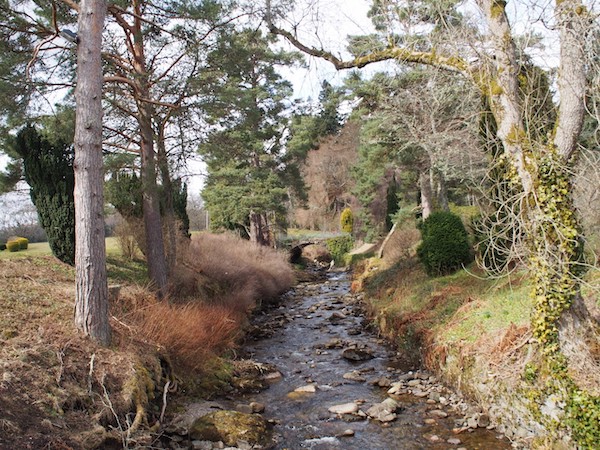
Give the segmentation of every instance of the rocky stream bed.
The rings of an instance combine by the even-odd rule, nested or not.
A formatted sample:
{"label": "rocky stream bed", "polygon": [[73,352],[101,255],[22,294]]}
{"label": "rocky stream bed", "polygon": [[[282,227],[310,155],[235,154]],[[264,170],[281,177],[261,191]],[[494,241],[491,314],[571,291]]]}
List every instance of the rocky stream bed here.
{"label": "rocky stream bed", "polygon": [[329,273],[325,281],[301,284],[283,298],[279,306],[256,315],[236,367],[235,389],[214,401],[188,404],[185,412],[177,416],[167,428],[163,438],[164,447],[175,449],[254,448],[299,449],[411,449],[463,449],[499,450],[511,448],[511,443],[494,429],[487,416],[446,388],[432,374],[406,366],[405,359],[375,334],[362,314],[361,294],[351,294],[349,275],[345,273]]}

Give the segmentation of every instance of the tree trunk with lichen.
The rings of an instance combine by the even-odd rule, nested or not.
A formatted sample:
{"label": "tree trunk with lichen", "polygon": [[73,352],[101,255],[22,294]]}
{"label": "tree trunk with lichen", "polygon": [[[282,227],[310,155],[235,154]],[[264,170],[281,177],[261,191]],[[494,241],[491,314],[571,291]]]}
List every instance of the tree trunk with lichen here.
{"label": "tree trunk with lichen", "polygon": [[[505,3],[497,0],[481,0],[482,7],[487,16],[496,56],[496,70],[488,93],[498,126],[498,134],[513,169],[511,176],[522,189],[521,219],[530,240],[529,265],[533,283],[534,310],[532,316],[532,329],[539,346],[542,365],[537,369],[543,376],[536,385],[537,399],[530,406],[538,412],[547,399],[557,397],[564,406],[563,426],[567,425],[579,446],[590,448],[600,440],[600,399],[585,391],[577,385],[569,368],[570,362],[574,358],[585,360],[587,352],[585,334],[594,330],[580,292],[583,269],[583,241],[576,211],[573,204],[572,167],[584,116],[584,97],[586,90],[585,56],[580,41],[586,35],[576,12],[581,5],[575,1],[566,0],[558,2],[555,11],[561,36],[561,57],[558,81],[561,98],[554,135],[546,142],[538,142],[526,133],[523,123],[523,111],[516,88],[518,81],[515,45],[510,37],[510,28],[504,9]],[[553,419],[540,414],[541,420],[551,427]]]}

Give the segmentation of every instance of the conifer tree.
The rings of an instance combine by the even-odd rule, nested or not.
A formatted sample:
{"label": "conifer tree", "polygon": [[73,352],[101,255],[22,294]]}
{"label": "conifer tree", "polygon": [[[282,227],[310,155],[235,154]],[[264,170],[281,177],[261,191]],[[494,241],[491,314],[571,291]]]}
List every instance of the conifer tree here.
{"label": "conifer tree", "polygon": [[31,188],[30,193],[32,201],[36,207],[41,224],[46,232],[51,250],[58,259],[70,265],[74,265],[75,249],[74,180],[73,165],[74,151],[72,140],[65,142],[62,137],[58,137],[52,142],[47,138],[42,136],[33,125],[27,125],[17,134],[15,150],[23,159],[25,178]]}

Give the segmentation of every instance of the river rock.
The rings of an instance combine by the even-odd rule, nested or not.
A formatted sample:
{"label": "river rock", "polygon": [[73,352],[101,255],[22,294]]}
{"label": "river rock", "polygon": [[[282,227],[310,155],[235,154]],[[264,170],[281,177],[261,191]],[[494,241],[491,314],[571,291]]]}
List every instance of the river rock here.
{"label": "river rock", "polygon": [[342,415],[347,414],[356,414],[359,410],[359,405],[354,402],[350,402],[352,403],[348,403],[337,405],[332,406],[327,409],[331,413]]}
{"label": "river rock", "polygon": [[266,408],[264,404],[259,402],[251,402],[249,405],[253,413],[262,413],[264,412]]}
{"label": "river rock", "polygon": [[396,383],[392,383],[391,387],[388,389],[387,393],[391,395],[394,394],[399,394],[401,390],[403,394],[404,392],[404,383],[402,382],[394,382]]}
{"label": "river rock", "polygon": [[345,344],[344,343],[340,338],[333,338],[324,344],[324,348],[329,349],[339,349],[343,348]]}
{"label": "river rock", "polygon": [[482,428],[485,428],[489,426],[490,424],[490,419],[488,415],[486,414],[481,414],[478,419],[478,426]]}
{"label": "river rock", "polygon": [[430,394],[426,391],[423,391],[419,389],[415,389],[414,391],[413,389],[412,395],[419,398],[423,398],[428,396]]}
{"label": "river rock", "polygon": [[220,442],[221,441],[227,445],[232,446],[237,445],[238,441],[245,441],[254,446],[256,445],[267,446],[272,444],[271,430],[267,421],[260,416],[255,414],[246,414],[235,411],[215,411],[200,418],[195,421],[190,429],[189,434],[192,440]]}
{"label": "river rock", "polygon": [[359,382],[363,382],[367,379],[363,377],[359,371],[351,371],[353,372],[344,373],[343,378],[347,380]]}
{"label": "river rock", "polygon": [[338,437],[351,437],[355,435],[355,431],[351,429],[347,429],[338,435]]}
{"label": "river rock", "polygon": [[426,437],[429,441],[434,443],[441,442],[442,440],[440,437],[434,434],[432,435],[427,435],[423,436]]}
{"label": "river rock", "polygon": [[435,391],[431,391],[428,396],[429,399],[434,401],[435,402],[439,402],[441,398],[440,393]]}
{"label": "river rock", "polygon": [[295,389],[294,392],[299,393],[315,393],[316,391],[316,387],[314,384],[310,384],[308,385],[302,386]]}
{"label": "river rock", "polygon": [[334,311],[330,316],[328,319],[330,322],[335,323],[340,321],[346,319],[346,315],[343,313],[338,311]]}
{"label": "river rock", "polygon": [[389,422],[394,420],[398,417],[395,413],[399,406],[398,402],[390,398],[388,398],[381,403],[374,405],[366,411],[367,415],[373,419],[377,420],[381,422]]}
{"label": "river rock", "polygon": [[351,347],[343,350],[342,355],[343,358],[353,361],[365,361],[373,358],[374,356],[370,351],[366,349],[362,349],[354,347]]}
{"label": "river rock", "polygon": [[444,411],[439,409],[436,409],[432,410],[427,413],[430,417],[437,418],[444,418],[448,417],[448,414]]}

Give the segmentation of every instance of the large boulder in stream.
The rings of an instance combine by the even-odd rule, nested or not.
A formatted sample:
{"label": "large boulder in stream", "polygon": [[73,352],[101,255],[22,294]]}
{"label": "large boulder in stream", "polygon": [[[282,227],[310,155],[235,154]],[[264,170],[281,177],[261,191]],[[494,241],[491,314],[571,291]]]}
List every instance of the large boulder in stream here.
{"label": "large boulder in stream", "polygon": [[221,411],[216,411],[201,417],[194,422],[190,428],[189,433],[191,439],[217,442],[221,441],[230,446],[236,446],[239,441],[244,441],[253,446],[261,446],[267,448],[273,444],[270,424],[261,415],[243,413],[235,411],[223,410]]}

